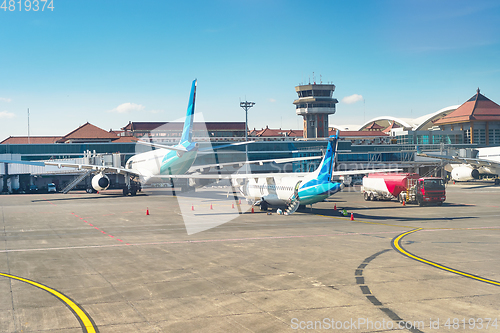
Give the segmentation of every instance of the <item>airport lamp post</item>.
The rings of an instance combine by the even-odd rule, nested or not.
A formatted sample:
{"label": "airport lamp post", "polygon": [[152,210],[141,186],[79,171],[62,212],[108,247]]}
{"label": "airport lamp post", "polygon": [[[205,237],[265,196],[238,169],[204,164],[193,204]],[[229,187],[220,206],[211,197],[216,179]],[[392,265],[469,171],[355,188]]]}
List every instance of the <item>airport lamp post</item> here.
{"label": "airport lamp post", "polygon": [[[245,125],[245,142],[249,141],[248,140],[248,110],[252,107],[253,107],[255,103],[254,102],[250,102],[246,101],[244,102],[240,102],[240,107],[242,107],[245,111],[246,116]],[[248,144],[245,145],[246,160],[248,161]],[[245,171],[247,172],[248,169],[247,168],[248,164],[246,164]]]}

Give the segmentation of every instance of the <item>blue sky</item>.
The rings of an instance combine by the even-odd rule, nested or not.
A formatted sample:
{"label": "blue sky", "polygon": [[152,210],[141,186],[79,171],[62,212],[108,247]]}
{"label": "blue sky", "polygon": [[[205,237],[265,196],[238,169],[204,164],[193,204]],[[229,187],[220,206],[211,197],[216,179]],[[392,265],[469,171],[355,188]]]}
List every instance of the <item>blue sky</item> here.
{"label": "blue sky", "polygon": [[[119,129],[131,121],[173,121],[183,117],[187,104],[191,80],[198,78],[197,109],[207,121],[244,121],[244,112],[238,105],[244,99],[257,103],[249,112],[249,127],[302,128],[301,118],[295,115],[293,100],[297,98],[294,87],[302,82],[333,82],[337,87],[334,95],[339,101],[336,114],[329,117],[332,124],[359,124],[376,116],[418,117],[451,105],[464,103],[480,86],[482,94],[500,104],[500,1],[361,1],[227,0],[176,2],[171,1],[53,0],[54,11],[0,11],[0,141],[7,137],[27,135],[27,108],[30,108],[30,135],[64,135],[88,121],[104,129]],[[341,101],[354,95],[360,95],[357,102],[349,104]]]}

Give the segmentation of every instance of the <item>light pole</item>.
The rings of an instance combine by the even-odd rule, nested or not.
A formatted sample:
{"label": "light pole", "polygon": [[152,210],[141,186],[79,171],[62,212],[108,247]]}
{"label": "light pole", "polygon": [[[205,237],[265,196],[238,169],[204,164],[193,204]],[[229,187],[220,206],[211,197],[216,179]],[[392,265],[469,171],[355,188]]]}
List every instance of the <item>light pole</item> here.
{"label": "light pole", "polygon": [[[245,111],[246,116],[245,125],[245,142],[249,141],[248,140],[248,110],[256,104],[254,102],[250,102],[246,101],[244,102],[240,102],[240,107],[242,107]],[[246,161],[248,161],[248,144],[245,144]],[[248,167],[247,169],[248,164],[245,164],[245,172],[247,173]]]}

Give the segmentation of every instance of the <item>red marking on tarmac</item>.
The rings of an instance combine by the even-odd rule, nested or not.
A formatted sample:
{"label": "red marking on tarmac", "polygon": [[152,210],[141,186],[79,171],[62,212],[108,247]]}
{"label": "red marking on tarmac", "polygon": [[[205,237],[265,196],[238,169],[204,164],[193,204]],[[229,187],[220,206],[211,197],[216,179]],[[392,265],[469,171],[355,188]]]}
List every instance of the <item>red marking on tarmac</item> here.
{"label": "red marking on tarmac", "polygon": [[[78,215],[72,212],[71,214],[78,218],[90,226],[93,226],[94,228],[94,229],[98,230],[103,234],[107,235],[112,238],[121,241],[119,242],[123,242],[123,240],[114,237],[114,236],[107,233],[96,226],[95,226],[83,218],[78,216]],[[127,243],[127,245],[131,245],[129,244]]]}

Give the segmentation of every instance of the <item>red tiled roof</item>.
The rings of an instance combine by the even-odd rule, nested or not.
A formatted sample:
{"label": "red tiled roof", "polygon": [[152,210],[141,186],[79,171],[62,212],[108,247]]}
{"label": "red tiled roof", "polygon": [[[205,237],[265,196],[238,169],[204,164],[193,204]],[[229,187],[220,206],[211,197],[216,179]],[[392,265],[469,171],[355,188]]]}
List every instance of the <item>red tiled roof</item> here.
{"label": "red tiled roof", "polygon": [[[130,122],[121,130],[130,131],[152,131],[156,129],[165,130],[178,130],[182,131],[184,124],[183,122]],[[202,129],[206,127],[207,130],[236,130],[245,131],[245,122],[193,122],[193,129],[196,130]]]}
{"label": "red tiled roof", "polygon": [[291,137],[303,137],[303,130],[290,130],[286,132],[286,136]]}
{"label": "red tiled roof", "polygon": [[265,126],[267,127],[260,130],[256,130],[254,129],[250,132],[249,136],[250,135],[258,137],[302,137],[303,135],[303,130],[294,130],[276,129],[272,129],[267,126]]}
{"label": "red tiled roof", "polygon": [[118,138],[117,135],[106,131],[88,122],[83,125],[68,134],[59,140],[58,142],[65,142],[69,140],[76,139],[106,139],[115,140]]}
{"label": "red tiled roof", "polygon": [[28,136],[19,136],[15,137],[11,136],[1,142],[0,143],[1,144],[49,144],[56,143],[62,137],[46,136],[30,136],[28,141]]}
{"label": "red tiled roof", "polygon": [[393,120],[391,124],[386,128],[383,130],[381,131],[387,133],[388,131],[389,133],[391,129],[400,128],[402,127],[397,124],[396,124],[394,120]]}
{"label": "red tiled roof", "polygon": [[113,140],[113,143],[130,143],[137,142],[138,140],[137,138],[128,136],[122,136],[115,140]]}
{"label": "red tiled roof", "polygon": [[474,121],[500,121],[500,106],[480,93],[479,88],[476,94],[454,111],[442,118],[434,122],[435,125],[441,125]]}
{"label": "red tiled roof", "polygon": [[380,125],[378,125],[374,120],[374,122],[365,128],[368,130],[380,130],[384,127]]}
{"label": "red tiled roof", "polygon": [[[379,131],[339,131],[339,137],[384,137],[389,136],[389,135],[383,132]],[[334,135],[336,132],[336,130],[330,130],[328,135]]]}
{"label": "red tiled roof", "polygon": [[255,136],[260,137],[279,137],[283,136],[282,132],[284,131],[280,129],[271,129],[266,126],[266,128],[260,130],[255,133]]}

